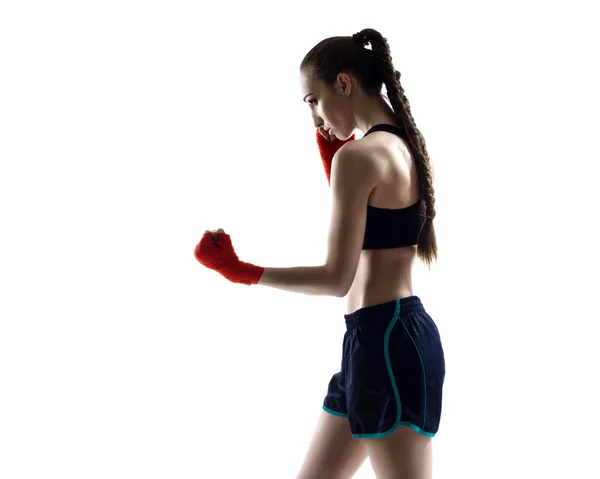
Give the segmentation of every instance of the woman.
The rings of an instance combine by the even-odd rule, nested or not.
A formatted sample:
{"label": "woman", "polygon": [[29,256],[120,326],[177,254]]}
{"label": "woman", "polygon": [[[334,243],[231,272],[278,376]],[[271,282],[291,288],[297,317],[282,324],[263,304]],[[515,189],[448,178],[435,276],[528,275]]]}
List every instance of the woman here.
{"label": "woman", "polygon": [[[265,268],[240,261],[234,251],[229,237],[222,229],[206,232],[195,251],[196,258],[231,281],[243,284],[259,284],[299,293],[347,297],[346,321],[341,370],[332,377],[313,439],[297,479],[351,478],[368,456],[378,478],[426,479],[432,476],[431,440],[439,426],[445,368],[444,356],[438,329],[412,288],[411,268],[418,256],[429,265],[438,257],[433,222],[435,213],[431,171],[424,140],[416,126],[392,61],[387,40],[373,29],[366,29],[350,37],[334,37],[323,40],[306,55],[300,66],[301,87],[304,101],[309,105],[315,126],[318,145],[332,193],[332,209],[326,263],[319,267]],[[392,109],[380,93],[384,83]],[[353,132],[357,129],[365,134],[355,141]]]}

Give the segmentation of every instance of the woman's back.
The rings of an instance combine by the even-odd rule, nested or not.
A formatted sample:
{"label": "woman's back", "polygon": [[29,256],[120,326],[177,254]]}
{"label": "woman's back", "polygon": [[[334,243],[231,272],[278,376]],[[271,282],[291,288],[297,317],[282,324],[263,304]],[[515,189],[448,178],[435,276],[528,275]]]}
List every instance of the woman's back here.
{"label": "woman's back", "polygon": [[[357,142],[376,166],[379,179],[378,185],[371,193],[368,203],[371,207],[397,210],[412,206],[421,198],[417,171],[407,142],[396,134],[385,131],[375,131]],[[411,270],[417,255],[417,245],[395,248],[373,249],[362,249],[355,278],[350,290],[346,297],[346,309],[348,313],[367,306],[384,303],[399,297],[405,297],[413,295]]]}

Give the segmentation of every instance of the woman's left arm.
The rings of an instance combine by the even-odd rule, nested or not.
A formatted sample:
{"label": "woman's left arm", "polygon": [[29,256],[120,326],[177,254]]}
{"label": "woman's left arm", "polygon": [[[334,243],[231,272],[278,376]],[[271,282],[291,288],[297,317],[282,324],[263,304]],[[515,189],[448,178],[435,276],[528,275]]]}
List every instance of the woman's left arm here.
{"label": "woman's left arm", "polygon": [[298,293],[344,297],[348,292],[354,280],[364,239],[368,198],[376,185],[376,164],[359,143],[346,144],[337,154],[331,172],[332,210],[328,238],[326,261],[324,265],[308,267],[275,268],[265,267],[258,284]]}

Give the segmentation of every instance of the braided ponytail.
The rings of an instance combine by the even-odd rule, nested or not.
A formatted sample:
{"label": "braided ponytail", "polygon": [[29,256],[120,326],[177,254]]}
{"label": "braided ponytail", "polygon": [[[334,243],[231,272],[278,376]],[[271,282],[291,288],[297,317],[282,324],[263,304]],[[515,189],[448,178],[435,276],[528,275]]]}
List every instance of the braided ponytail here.
{"label": "braided ponytail", "polygon": [[418,242],[418,255],[429,267],[433,260],[437,259],[437,244],[433,221],[436,215],[435,202],[431,164],[427,151],[424,137],[418,129],[412,115],[409,102],[400,83],[401,73],[394,68],[388,42],[379,32],[373,29],[366,29],[354,35],[353,39],[365,38],[371,45],[372,51],[380,68],[383,81],[386,87],[388,98],[397,117],[404,126],[407,133],[417,169],[420,185],[421,194],[426,204],[426,220]]}

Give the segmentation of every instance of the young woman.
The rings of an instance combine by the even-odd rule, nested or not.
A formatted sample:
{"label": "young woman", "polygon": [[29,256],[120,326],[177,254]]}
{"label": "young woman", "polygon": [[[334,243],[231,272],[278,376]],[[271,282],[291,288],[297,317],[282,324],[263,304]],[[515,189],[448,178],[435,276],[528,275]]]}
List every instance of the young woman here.
{"label": "young woman", "polygon": [[[424,139],[416,126],[397,71],[393,65],[387,40],[377,30],[367,29],[352,36],[326,38],[307,53],[299,68],[303,99],[309,106],[315,126],[318,146],[332,192],[332,207],[326,264],[312,267],[265,268],[240,261],[233,249],[230,238],[222,229],[206,232],[194,252],[199,262],[237,284],[259,284],[299,293],[346,297],[346,332],[344,336],[341,369],[331,379],[314,436],[296,479],[351,479],[368,455],[378,479],[429,479],[432,475],[431,441],[439,426],[445,370],[444,354],[438,329],[412,288],[411,269],[417,257],[429,264],[438,257],[433,221],[435,214],[431,169]],[[382,85],[386,86],[390,107],[381,93]],[[364,136],[356,141],[353,132],[358,129]]]}

